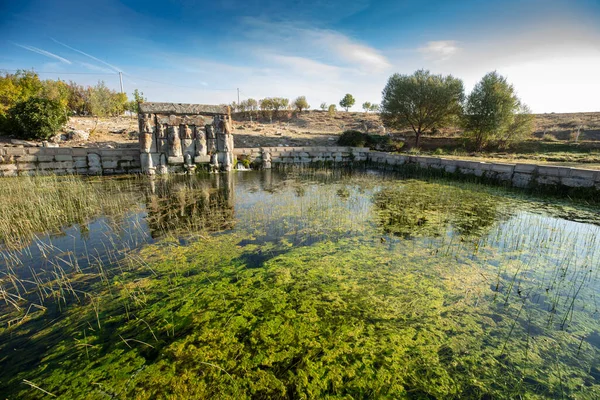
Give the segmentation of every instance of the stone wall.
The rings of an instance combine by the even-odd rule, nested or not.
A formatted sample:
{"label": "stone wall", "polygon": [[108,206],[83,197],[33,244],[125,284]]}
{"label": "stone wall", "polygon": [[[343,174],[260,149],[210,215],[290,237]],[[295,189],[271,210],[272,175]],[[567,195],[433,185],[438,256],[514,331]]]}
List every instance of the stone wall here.
{"label": "stone wall", "polygon": [[[495,163],[451,159],[439,157],[402,155],[371,151],[367,148],[341,147],[267,147],[263,148],[244,148],[232,149],[231,153],[238,163],[245,164],[257,169],[288,165],[351,165],[357,163],[368,163],[373,167],[385,169],[400,169],[407,166],[451,174],[473,176],[511,186],[522,188],[541,187],[575,189],[582,188],[600,191],[600,171],[547,165]],[[83,174],[104,175],[142,172],[143,157],[153,157],[148,153],[141,152],[138,148],[101,149],[93,148],[5,147],[0,147],[0,176],[11,176],[41,174]],[[206,163],[210,161],[207,155],[199,161]]]}
{"label": "stone wall", "polygon": [[322,163],[326,164],[341,163],[345,164],[355,162],[365,162],[368,160],[369,148],[343,147],[335,147],[325,146],[323,147],[275,147],[253,148],[244,148],[234,149],[234,154],[237,158],[238,164],[244,160],[248,160],[249,163],[256,168],[270,168],[272,164],[301,164]]}
{"label": "stone wall", "polygon": [[393,168],[410,165],[417,166],[422,168],[443,171],[447,173],[469,175],[484,178],[508,185],[521,188],[540,187],[561,187],[569,189],[580,188],[586,188],[600,190],[600,170],[594,170],[547,165],[495,163],[450,159],[439,157],[399,155],[380,152],[370,152],[368,157],[371,164],[382,168]]}
{"label": "stone wall", "polygon": [[134,173],[141,173],[140,152],[138,148],[124,148],[110,149],[88,148],[18,147],[7,147],[0,147],[0,176],[40,175],[47,174],[69,174],[102,175]]}

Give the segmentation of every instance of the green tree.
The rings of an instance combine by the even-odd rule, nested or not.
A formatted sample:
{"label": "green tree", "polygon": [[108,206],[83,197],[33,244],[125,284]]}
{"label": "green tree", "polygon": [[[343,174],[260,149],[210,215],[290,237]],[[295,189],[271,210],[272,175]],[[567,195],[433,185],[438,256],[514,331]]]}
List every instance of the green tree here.
{"label": "green tree", "polygon": [[382,93],[383,98],[380,110],[382,120],[387,127],[398,129],[410,127],[416,134],[415,146],[419,146],[421,134],[426,131],[448,125],[461,114],[464,97],[464,90],[462,81],[452,76],[433,75],[429,71],[419,70],[411,75],[394,74],[390,77],[387,84]]}
{"label": "green tree", "polygon": [[300,96],[296,98],[294,102],[294,105],[299,112],[303,112],[302,111],[310,108],[305,96]]}
{"label": "green tree", "polygon": [[362,104],[362,107],[364,111],[368,113],[370,111],[371,111],[372,104],[370,102],[366,102]]}
{"label": "green tree", "polygon": [[379,104],[373,103],[372,105],[371,103],[370,110],[372,112],[377,112],[381,109],[380,108]]}
{"label": "green tree", "polygon": [[7,111],[17,103],[28,99],[31,97],[36,97],[40,96],[43,86],[38,76],[35,72],[23,70],[19,70],[13,74],[6,73],[3,77],[0,77],[0,115],[5,115]]}
{"label": "green tree", "polygon": [[130,101],[127,106],[127,110],[131,112],[136,114],[139,113],[139,104],[142,103],[146,102],[147,100],[144,96],[143,92],[141,92],[137,89],[134,89],[133,96],[133,100]]}
{"label": "green tree", "polygon": [[83,115],[87,114],[90,110],[90,97],[91,91],[89,87],[87,88],[72,81],[70,81],[67,87],[69,94],[68,103],[67,108],[78,115]]}
{"label": "green tree", "polygon": [[40,97],[55,101],[56,101],[66,110],[67,110],[69,102],[70,93],[68,85],[64,82],[60,80],[46,80],[42,82],[42,87]]}
{"label": "green tree", "polygon": [[347,112],[349,108],[350,108],[355,104],[355,100],[353,96],[352,95],[348,93],[348,95],[347,93],[341,101],[340,99],[339,105],[343,108],[344,108],[346,112]]}
{"label": "green tree", "polygon": [[260,109],[263,113],[263,117],[268,118],[272,118],[272,116],[274,108],[274,104],[272,99],[270,98],[265,98],[260,100]]}
{"label": "green tree", "polygon": [[469,95],[467,100],[463,120],[465,135],[472,140],[477,150],[481,150],[491,142],[495,142],[504,147],[515,141],[523,138],[531,133],[532,125],[532,117],[528,108],[522,104],[516,94],[513,86],[507,82],[506,78],[494,71],[486,74]]}
{"label": "green tree", "polygon": [[99,81],[97,85],[91,88],[90,101],[90,110],[93,115],[98,116],[119,115],[123,113],[127,107],[128,101],[126,94],[117,92],[108,88],[103,81]]}
{"label": "green tree", "polygon": [[29,99],[19,102],[10,109],[8,113],[8,121],[12,131],[18,136],[22,138],[41,139],[47,139],[55,135],[57,131],[65,125],[68,119],[64,107],[57,101],[35,97],[30,97]]}
{"label": "green tree", "polygon": [[326,102],[322,102],[320,105],[320,108],[322,111],[326,111],[328,108],[328,106]]}

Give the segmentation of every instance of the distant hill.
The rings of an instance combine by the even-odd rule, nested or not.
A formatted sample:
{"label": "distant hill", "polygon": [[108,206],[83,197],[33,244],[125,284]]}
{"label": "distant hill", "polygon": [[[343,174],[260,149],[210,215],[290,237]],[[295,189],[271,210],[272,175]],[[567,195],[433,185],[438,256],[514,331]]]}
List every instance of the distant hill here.
{"label": "distant hill", "polygon": [[[338,133],[344,130],[351,129],[364,130],[366,124],[370,131],[377,131],[382,124],[378,114],[373,113],[337,111],[332,117],[328,112],[319,110],[311,110],[300,113],[294,113],[290,112],[280,118],[273,118],[273,124],[281,125],[301,131],[316,133]],[[568,140],[571,134],[580,128],[580,140],[600,140],[600,111],[590,113],[559,113],[535,114],[534,136],[540,138],[545,134],[553,136],[559,140]],[[456,128],[444,130],[440,133],[444,136],[453,136],[461,131]],[[234,120],[241,122],[250,120],[245,116],[237,113],[233,115]],[[410,133],[406,131],[397,133]],[[261,118],[261,122],[267,122]]]}

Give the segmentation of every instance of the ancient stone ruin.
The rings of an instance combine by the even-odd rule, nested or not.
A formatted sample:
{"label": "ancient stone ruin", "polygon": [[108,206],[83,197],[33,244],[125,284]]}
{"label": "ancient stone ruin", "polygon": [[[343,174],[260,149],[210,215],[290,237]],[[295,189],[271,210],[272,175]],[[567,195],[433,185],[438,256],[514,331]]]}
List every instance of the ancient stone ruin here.
{"label": "ancient stone ruin", "polygon": [[223,171],[229,171],[233,169],[233,152],[234,144],[232,132],[232,125],[229,107],[225,106],[171,103],[141,103],[139,107],[139,136],[142,172],[149,174],[165,174],[171,172],[194,172],[198,166],[208,169],[212,172]]}

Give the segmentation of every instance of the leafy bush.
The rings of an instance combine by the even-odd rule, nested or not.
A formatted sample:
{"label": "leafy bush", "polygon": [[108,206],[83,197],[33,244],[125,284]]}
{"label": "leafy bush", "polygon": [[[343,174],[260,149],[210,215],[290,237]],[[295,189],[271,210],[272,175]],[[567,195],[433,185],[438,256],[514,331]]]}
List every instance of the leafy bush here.
{"label": "leafy bush", "polygon": [[342,133],[339,138],[337,143],[341,146],[360,147],[364,147],[368,139],[368,135],[356,130],[347,130]]}
{"label": "leafy bush", "polygon": [[27,100],[18,103],[9,110],[8,117],[8,125],[16,136],[23,138],[40,139],[47,139],[55,135],[57,131],[65,125],[68,119],[65,108],[59,102],[42,98],[31,97]]}
{"label": "leafy bush", "polygon": [[355,130],[347,130],[341,134],[337,142],[339,146],[360,147],[367,147],[381,151],[396,152],[401,150],[404,145],[404,143],[400,141],[394,141],[390,136],[384,135],[371,135]]}

